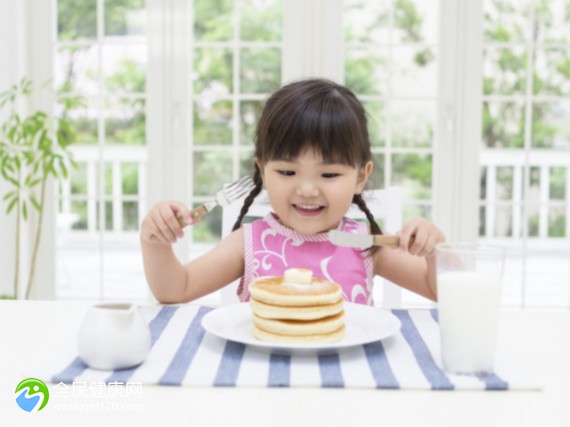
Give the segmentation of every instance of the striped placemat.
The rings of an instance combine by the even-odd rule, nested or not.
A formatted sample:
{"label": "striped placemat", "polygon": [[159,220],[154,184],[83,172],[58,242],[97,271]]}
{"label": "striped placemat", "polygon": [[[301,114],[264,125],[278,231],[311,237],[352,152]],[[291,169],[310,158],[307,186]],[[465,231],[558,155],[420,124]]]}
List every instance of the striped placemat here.
{"label": "striped placemat", "polygon": [[145,361],[135,368],[112,371],[93,370],[87,367],[77,355],[76,337],[72,337],[42,367],[32,370],[31,374],[50,382],[70,384],[80,382],[135,383],[188,386],[316,387],[455,390],[464,389],[481,390],[540,389],[539,384],[500,347],[495,371],[492,375],[468,376],[446,374],[440,366],[439,331],[437,310],[391,310],[400,319],[402,326],[399,332],[384,340],[348,348],[333,354],[311,356],[274,354],[232,341],[227,341],[205,332],[201,325],[201,318],[213,308],[189,304],[174,306],[148,306],[140,308],[143,316],[148,322],[151,333],[151,350]]}

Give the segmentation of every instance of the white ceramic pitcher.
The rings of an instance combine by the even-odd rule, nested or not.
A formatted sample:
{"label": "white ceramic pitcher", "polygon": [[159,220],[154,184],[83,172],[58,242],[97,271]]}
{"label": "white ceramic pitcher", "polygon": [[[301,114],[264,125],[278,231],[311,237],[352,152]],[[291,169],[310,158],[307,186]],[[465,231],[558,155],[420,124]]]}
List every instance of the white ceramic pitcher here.
{"label": "white ceramic pitcher", "polygon": [[145,321],[135,305],[129,304],[99,304],[90,307],[81,325],[78,340],[78,349],[80,358],[90,367],[96,369],[109,370],[129,368],[140,364],[146,357],[150,349],[151,338],[149,329]]}

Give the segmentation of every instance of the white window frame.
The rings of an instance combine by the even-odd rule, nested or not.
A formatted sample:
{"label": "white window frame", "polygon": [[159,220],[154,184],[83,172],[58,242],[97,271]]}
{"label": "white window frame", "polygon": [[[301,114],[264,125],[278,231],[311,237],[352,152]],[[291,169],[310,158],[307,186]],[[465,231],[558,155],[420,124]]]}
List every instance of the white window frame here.
{"label": "white window frame", "polygon": [[[481,33],[482,12],[480,3],[467,0],[440,0],[440,43],[437,141],[433,163],[433,219],[443,230],[449,240],[476,240],[478,219],[478,185],[479,175],[478,152],[480,139],[481,55]],[[191,74],[191,61],[192,31],[188,23],[193,21],[191,2],[187,0],[147,0],[149,49],[147,91],[147,144],[149,157],[148,172],[148,205],[165,198],[185,199],[191,192],[191,154],[187,144],[192,136],[192,118],[188,96],[192,89]],[[330,22],[340,22],[342,11],[342,0],[286,0],[284,14],[283,81],[310,76],[323,76],[339,81],[343,80],[343,49],[322,49],[322,40],[328,40],[341,47],[341,36]],[[54,14],[52,3],[37,0],[24,13],[31,24],[29,48],[25,50],[33,60],[34,77],[43,71],[51,75],[53,32],[45,17]],[[50,283],[53,292],[53,255],[49,261],[41,263],[41,279]],[[180,259],[187,259],[187,244],[178,244],[175,249]],[[53,232],[43,240],[43,247],[52,248],[54,240]],[[47,225],[54,223],[54,215],[45,219]]]}

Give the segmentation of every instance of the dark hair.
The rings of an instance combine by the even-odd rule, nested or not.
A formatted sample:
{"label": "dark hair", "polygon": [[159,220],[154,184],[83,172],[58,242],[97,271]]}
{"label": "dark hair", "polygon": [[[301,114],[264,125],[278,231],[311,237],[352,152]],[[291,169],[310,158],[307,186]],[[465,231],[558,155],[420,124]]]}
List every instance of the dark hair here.
{"label": "dark hair", "polygon": [[[271,160],[291,160],[306,151],[313,151],[322,155],[324,162],[338,163],[358,167],[362,167],[372,159],[366,113],[361,103],[349,89],[332,81],[324,79],[308,79],[287,84],[272,94],[266,102],[257,125],[255,136],[255,157],[262,165]],[[243,219],[256,196],[261,192],[262,186],[261,172],[256,162],[254,177],[255,187],[246,199],[233,229],[239,228]],[[370,223],[371,232],[375,234],[383,234],[373,217],[361,195],[354,194],[353,201],[365,214]]]}

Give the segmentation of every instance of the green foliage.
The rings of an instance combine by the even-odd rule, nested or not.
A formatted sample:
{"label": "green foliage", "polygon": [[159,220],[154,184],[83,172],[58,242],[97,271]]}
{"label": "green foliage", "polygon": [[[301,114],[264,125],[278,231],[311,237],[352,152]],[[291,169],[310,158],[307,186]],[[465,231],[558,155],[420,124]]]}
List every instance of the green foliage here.
{"label": "green foliage", "polygon": [[[58,125],[55,129],[51,120],[45,112],[39,111],[24,117],[20,116],[17,112],[17,106],[20,98],[30,96],[35,89],[31,81],[24,78],[19,85],[14,85],[11,89],[0,94],[0,108],[7,110],[7,117],[0,127],[0,172],[3,178],[14,188],[3,196],[8,205],[5,213],[10,213],[16,204],[21,205],[21,209],[24,219],[27,219],[30,204],[39,211],[41,207],[38,203],[34,191],[38,185],[51,176],[57,179],[67,178],[71,155],[68,147],[73,141],[75,136],[67,118],[63,117],[58,121]],[[77,98],[73,99],[67,98],[65,102],[66,106],[75,106],[80,102]]]}
{"label": "green foliage", "polygon": [[0,109],[5,120],[0,124],[0,175],[8,184],[9,189],[3,196],[3,200],[6,204],[6,214],[14,213],[17,219],[16,240],[16,261],[14,293],[17,297],[18,281],[20,233],[20,218],[27,221],[31,209],[35,209],[39,214],[35,242],[30,269],[30,279],[28,285],[28,294],[32,280],[41,231],[42,213],[46,182],[51,177],[59,180],[68,178],[68,168],[74,164],[69,147],[75,140],[75,135],[65,112],[69,108],[74,108],[82,104],[81,98],[66,98],[63,102],[64,115],[56,121],[52,120],[45,111],[37,111],[26,116],[20,115],[18,111],[20,104],[42,88],[34,86],[30,80],[23,78],[21,82],[0,94]]}

